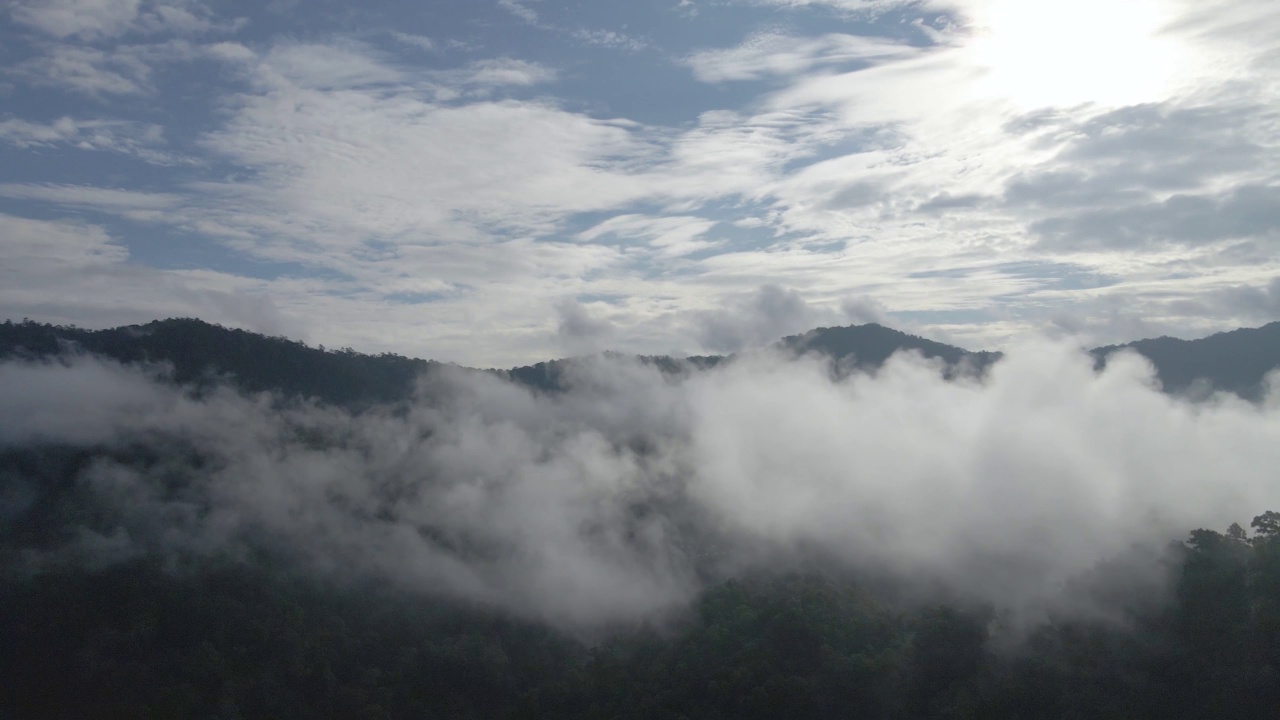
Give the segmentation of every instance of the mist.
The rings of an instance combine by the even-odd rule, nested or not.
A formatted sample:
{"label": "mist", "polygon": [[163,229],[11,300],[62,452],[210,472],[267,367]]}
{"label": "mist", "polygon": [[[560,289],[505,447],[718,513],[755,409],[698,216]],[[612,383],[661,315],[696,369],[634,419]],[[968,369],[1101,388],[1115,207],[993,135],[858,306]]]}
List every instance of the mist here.
{"label": "mist", "polygon": [[[170,383],[164,367],[128,367],[89,356],[0,364],[0,450],[90,451],[71,488],[106,510],[61,529],[56,539],[21,552],[28,572],[64,562],[109,563],[140,556],[162,556],[175,565],[216,556],[248,558],[266,549],[305,570],[348,582],[375,580],[428,596],[474,603],[578,633],[677,616],[706,584],[737,574],[816,561],[838,570],[863,571],[994,607],[1015,622],[1053,612],[1101,612],[1065,590],[1081,575],[1138,547],[1158,549],[1194,527],[1218,528],[1280,506],[1280,404],[1274,391],[1258,404],[1224,394],[1193,402],[1161,393],[1150,365],[1137,354],[1114,359],[1099,373],[1092,358],[1066,342],[1037,341],[1015,348],[981,377],[945,380],[943,366],[902,353],[873,373],[836,368],[824,357],[753,353],[710,370],[672,376],[617,355],[576,361],[564,393],[542,394],[487,373],[448,368],[425,377],[408,401],[358,413],[221,387],[196,391]],[[20,525],[55,488],[37,473],[10,470],[1,480],[4,528]],[[1157,588],[1162,578],[1143,575],[1125,581]]]}

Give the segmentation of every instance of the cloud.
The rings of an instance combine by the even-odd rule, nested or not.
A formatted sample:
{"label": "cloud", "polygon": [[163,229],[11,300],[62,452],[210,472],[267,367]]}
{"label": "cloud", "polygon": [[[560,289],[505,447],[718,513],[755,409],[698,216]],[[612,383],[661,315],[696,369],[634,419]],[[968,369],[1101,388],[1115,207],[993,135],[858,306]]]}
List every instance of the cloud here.
{"label": "cloud", "polygon": [[[1056,288],[1051,278],[972,277],[956,284],[933,278],[926,298],[918,281],[891,283],[882,278],[911,276],[923,269],[1005,261],[1041,261],[1061,251],[1098,274],[1126,278],[1134,303],[1138,292],[1152,292],[1139,304],[1161,308],[1172,294],[1187,298],[1201,286],[1249,276],[1278,270],[1265,205],[1276,175],[1275,114],[1256,100],[1276,91],[1260,74],[1236,70],[1253,60],[1227,41],[1233,16],[1266,25],[1275,18],[1232,3],[1204,13],[1176,3],[1157,3],[1117,22],[1135,37],[1130,47],[1109,36],[1115,50],[1173,43],[1180,60],[1167,66],[1177,76],[1140,82],[1142,67],[1079,67],[1080,77],[1124,76],[1110,92],[1096,85],[1085,98],[1036,94],[1034,72],[998,81],[996,76],[1056,62],[1053,72],[1071,73],[1075,46],[1034,46],[1034,37],[1051,29],[1037,18],[1061,17],[1063,28],[1094,22],[1085,8],[1018,10],[1011,3],[958,2],[901,9],[921,22],[921,36],[892,55],[868,58],[848,67],[821,64],[829,54],[839,57],[830,35],[780,41],[778,34],[749,37],[737,46],[700,53],[710,80],[775,78],[780,87],[757,97],[755,107],[779,114],[803,112],[808,133],[781,140],[806,158],[767,175],[758,195],[770,208],[759,216],[784,240],[765,252],[711,258],[703,266],[713,272],[756,272],[770,264],[774,281],[809,287],[843,277],[850,291],[872,294],[898,312],[957,318],[933,331],[968,325],[964,335],[983,346],[1002,342],[1045,322],[1047,316],[1073,303],[1087,313],[1101,290]],[[989,55],[984,42],[1001,34],[1028,54],[1022,63]],[[1205,318],[1169,314],[1154,326],[1203,331]],[[1171,19],[1167,34],[1152,35],[1148,10]],[[1045,75],[1038,87],[1090,89],[1076,81],[1052,83]],[[859,3],[831,3],[853,10]],[[1220,315],[1217,330],[1231,321]]]}
{"label": "cloud", "polygon": [[841,311],[851,324],[858,325],[873,323],[888,326],[890,322],[888,312],[884,305],[872,298],[864,296],[845,299],[841,304]]}
{"label": "cloud", "polygon": [[905,7],[918,3],[918,0],[749,0],[752,4],[797,9],[815,7],[825,7],[841,11],[863,14],[868,13],[873,13]]}
{"label": "cloud", "polygon": [[0,214],[0,318],[36,317],[44,321],[98,327],[140,323],[163,317],[196,316],[215,322],[271,334],[305,333],[305,326],[283,313],[272,300],[265,282],[217,272],[197,270],[159,270],[131,262],[128,249],[101,227],[77,221],[45,221]]}
{"label": "cloud", "polygon": [[539,25],[539,20],[538,13],[527,5],[517,0],[498,0],[498,6],[524,22],[531,25]]}
{"label": "cloud", "polygon": [[120,214],[131,219],[146,220],[159,211],[177,208],[183,202],[180,195],[169,193],[154,193],[139,191],[83,186],[6,183],[0,185],[0,197],[48,202],[99,209]]}
{"label": "cloud", "polygon": [[1261,286],[1238,285],[1220,290],[1212,299],[1226,304],[1233,312],[1248,318],[1258,318],[1270,321],[1280,320],[1280,275]]}
{"label": "cloud", "polygon": [[[1141,542],[1159,548],[1195,527],[1223,527],[1280,502],[1270,471],[1279,460],[1280,407],[1273,398],[1259,407],[1221,396],[1193,405],[1158,393],[1146,362],[1128,355],[1095,374],[1092,359],[1067,345],[1038,342],[1016,349],[982,381],[944,382],[937,367],[911,355],[895,358],[873,376],[856,372],[835,380],[829,366],[815,358],[796,360],[757,354],[677,381],[624,359],[598,358],[572,364],[568,394],[541,396],[490,375],[445,369],[426,379],[414,401],[357,414],[213,389],[196,398],[136,370],[84,357],[53,363],[0,363],[0,448],[59,442],[110,448],[143,443],[166,462],[135,465],[126,454],[104,456],[82,469],[74,486],[100,508],[98,524],[83,528],[139,552],[202,556],[264,546],[321,573],[383,577],[411,591],[476,602],[578,631],[660,617],[682,609],[703,583],[764,566],[777,571],[803,559],[836,568],[885,573],[901,583],[944,588],[962,599],[989,602],[1016,619],[1032,619],[1049,609],[1078,610],[1065,582]],[[4,483],[38,481],[7,475]]]}
{"label": "cloud", "polygon": [[1164,301],[1167,308],[1164,314],[1205,318],[1228,317],[1243,325],[1256,325],[1280,321],[1280,276],[1265,278],[1264,272],[1261,279],[1253,282],[1218,281],[1210,284],[1201,292],[1190,298],[1175,297]]}
{"label": "cloud", "polygon": [[394,31],[390,34],[394,39],[406,45],[429,52],[433,52],[439,49],[439,43],[431,37],[409,33]]}
{"label": "cloud", "polygon": [[830,315],[817,308],[811,307],[797,291],[785,289],[776,285],[764,285],[755,292],[738,300],[721,310],[700,312],[695,321],[699,342],[703,347],[716,352],[734,352],[771,343],[786,335],[797,334],[821,325]]}
{"label": "cloud", "polygon": [[281,43],[272,48],[257,69],[257,80],[268,88],[282,87],[321,90],[340,90],[401,84],[407,79],[404,72],[374,56],[369,49],[353,44],[335,43],[331,44]]}
{"label": "cloud", "polygon": [[1042,236],[1042,246],[1059,252],[1098,248],[1128,250],[1138,250],[1163,243],[1180,243],[1199,245],[1224,240],[1249,238],[1263,240],[1275,237],[1280,229],[1280,187],[1244,185],[1218,196],[1175,194],[1162,201],[1107,210],[1081,211],[1072,216],[1050,218],[1033,223],[1031,227]]}
{"label": "cloud", "polygon": [[527,85],[549,82],[555,79],[555,71],[535,63],[507,58],[496,58],[487,60],[476,61],[466,69],[467,75],[464,82],[480,86]]}
{"label": "cloud", "polygon": [[[1224,329],[1232,316],[1177,315],[1199,289],[1258,283],[1280,272],[1265,204],[1280,172],[1273,77],[1275,11],[1233,1],[1202,7],[1161,0],[1113,11],[1096,3],[1035,5],[959,0],[943,3],[872,3],[771,3],[788,30],[740,33],[733,19],[762,18],[761,10],[719,5],[714,35],[704,25],[709,8],[677,38],[632,26],[600,31],[546,3],[507,3],[507,11],[532,11],[537,27],[499,23],[505,30],[564,40],[555,52],[525,56],[491,25],[466,24],[471,48],[455,54],[447,23],[424,40],[413,24],[374,23],[369,16],[319,16],[305,37],[272,36],[273,18],[250,43],[204,42],[174,27],[165,43],[143,24],[163,4],[138,2],[136,16],[94,29],[25,32],[4,79],[91,98],[98,110],[88,115],[57,93],[2,122],[0,134],[31,170],[3,186],[5,196],[46,213],[90,213],[94,222],[134,221],[111,229],[142,238],[176,230],[204,245],[223,267],[284,267],[315,282],[274,283],[280,306],[312,317],[329,344],[400,350],[409,335],[412,351],[487,365],[527,363],[559,350],[548,311],[561,296],[626,298],[608,312],[622,350],[696,348],[689,315],[728,304],[765,283],[797,288],[838,322],[840,301],[851,295],[875,296],[900,321],[992,348],[1059,316],[1097,311],[1106,323],[1111,302],[1161,310],[1145,327],[1184,332]],[[631,55],[627,68],[656,78],[647,62],[678,62],[651,102],[639,105],[608,63],[580,63],[583,43],[622,47],[630,40],[663,44],[672,52]],[[1161,37],[1185,51],[1170,82],[1131,87],[1146,69],[1101,65],[1118,48],[1148,48],[1150,8],[1170,21]],[[1011,263],[1046,263],[1065,251],[1083,271],[1117,279],[1128,291],[1066,286],[1054,276],[983,271],[950,278],[941,272]],[[129,165],[70,175],[35,154],[87,144],[107,155],[59,160]],[[132,161],[183,162],[198,154],[204,165],[172,176]],[[175,89],[197,70],[206,86],[188,104]],[[1106,52],[1080,59],[1078,37],[1107,42]],[[168,146],[151,145],[149,132],[162,121]],[[831,26],[832,8],[859,22]],[[369,29],[356,33],[342,24],[353,18]],[[1103,9],[1114,21],[1095,33]],[[1080,81],[1126,79],[1114,87]]]}
{"label": "cloud", "polygon": [[[90,148],[105,147],[109,149],[118,144],[115,131],[130,129],[133,124],[125,121],[78,121],[68,116],[47,124],[11,119],[0,122],[0,139],[21,148],[33,146],[47,146],[66,143],[71,144],[83,143]],[[152,125],[142,128],[142,134],[149,136],[153,141],[158,140],[164,129],[158,126]]]}
{"label": "cloud", "polygon": [[[1139,538],[1153,539],[1165,523],[1224,526],[1230,503],[1272,503],[1267,482],[1240,455],[1221,451],[1236,430],[1248,433],[1249,452],[1268,453],[1261,434],[1274,417],[1254,426],[1252,410],[1230,403],[1193,407],[1165,398],[1151,388],[1148,366],[1131,357],[1113,372],[1094,377],[1089,360],[1062,347],[1022,347],[999,365],[986,386],[940,384],[922,364],[899,361],[873,379],[861,377],[834,387],[817,366],[800,373],[780,365],[775,371],[733,368],[713,378],[693,404],[701,412],[695,432],[708,483],[697,488],[730,524],[792,543],[816,543],[845,558],[886,565],[894,572],[942,578],[986,599],[1044,597],[1060,590],[1057,581]],[[1205,479],[1208,466],[1219,464],[1233,486],[1219,495]],[[1175,467],[1170,451],[1188,466]]]}
{"label": "cloud", "polygon": [[550,31],[576,41],[582,45],[614,49],[620,49],[634,52],[645,49],[649,46],[648,41],[620,31],[597,28],[565,26],[546,21],[540,15],[530,4],[540,0],[498,0],[498,6],[528,26],[544,31]]}
{"label": "cloud", "polygon": [[586,45],[607,48],[628,50],[634,52],[646,49],[650,45],[646,41],[618,31],[602,29],[577,28],[571,32],[573,37]]}
{"label": "cloud", "polygon": [[43,221],[7,216],[0,216],[3,220],[3,255],[13,268],[21,261],[49,262],[64,266],[79,266],[124,261],[128,256],[127,250],[114,242],[102,228],[71,221]]}
{"label": "cloud", "polygon": [[1267,139],[1280,117],[1250,101],[1237,105],[1186,107],[1171,103],[1149,104],[1107,112],[1079,122],[1057,120],[1036,128],[1056,150],[1054,156],[1034,170],[1017,174],[1006,184],[1002,199],[1006,205],[1027,218],[1042,247],[1062,251],[1114,250],[1125,252],[1171,244],[1198,247],[1242,238],[1263,242],[1275,232],[1276,220],[1269,211],[1276,190],[1273,175],[1280,167],[1274,143]]}
{"label": "cloud", "polygon": [[1010,206],[1085,209],[1145,203],[1162,195],[1218,189],[1226,185],[1254,183],[1276,172],[1275,147],[1268,134],[1280,126],[1280,116],[1250,101],[1237,105],[1188,107],[1173,103],[1158,103],[1124,108],[1081,119],[1026,116],[1010,124],[1014,132],[1038,135],[1038,143],[1053,150],[1053,155],[1033,169],[1015,175],[1006,185],[1003,198]]}
{"label": "cloud", "polygon": [[83,150],[114,152],[135,156],[149,163],[160,165],[169,165],[194,162],[156,148],[165,144],[163,127],[154,124],[115,120],[80,120],[65,116],[48,123],[31,122],[13,119],[0,121],[0,141],[23,149],[35,147],[68,147]]}
{"label": "cloud", "polygon": [[10,13],[14,20],[59,38],[79,36],[85,39],[116,36],[125,32],[137,18],[141,4],[141,0],[45,0],[41,1],[16,3],[11,8]]}
{"label": "cloud", "polygon": [[201,44],[182,39],[171,39],[166,41],[140,44],[115,44],[108,47],[96,47],[85,44],[57,43],[42,46],[43,53],[33,55],[15,65],[3,69],[4,73],[30,86],[59,88],[89,96],[106,103],[116,96],[148,95],[157,93],[157,81],[177,65],[208,59],[236,66],[255,58],[255,54],[242,44],[228,41]]}
{"label": "cloud", "polygon": [[705,235],[716,226],[717,222],[693,216],[649,216],[637,214],[627,214],[613,217],[577,234],[577,239],[590,242],[598,242],[610,237],[625,241],[632,240],[642,241],[657,255],[663,257],[676,257],[721,246],[723,242],[705,239]]}
{"label": "cloud", "polygon": [[215,27],[210,11],[203,4],[193,2],[154,0],[45,0],[23,0],[12,4],[10,14],[14,21],[60,39],[75,38],[88,41],[115,38],[130,32],[194,34],[209,31]]}
{"label": "cloud", "polygon": [[564,298],[556,304],[557,325],[556,330],[557,338],[568,352],[575,355],[601,351],[605,349],[601,343],[606,342],[615,335],[615,328],[609,320],[593,315],[584,304],[573,298]]}
{"label": "cloud", "polygon": [[383,97],[380,93],[352,91],[329,93],[290,88],[264,96],[246,97],[228,127],[207,137],[206,146],[231,160],[260,171],[254,191],[245,198],[273,216],[285,207],[301,221],[296,232],[320,242],[341,237],[356,240],[414,237],[428,242],[440,237],[476,237],[457,221],[467,218],[480,225],[538,230],[569,213],[609,208],[639,194],[635,182],[596,166],[611,159],[645,152],[623,128],[540,103],[507,101],[441,107],[406,96]]}
{"label": "cloud", "polygon": [[9,73],[32,85],[65,88],[96,97],[115,95],[142,95],[152,90],[150,64],[135,54],[127,51],[105,51],[94,48],[64,45],[53,46],[48,54],[23,61],[10,69]]}
{"label": "cloud", "polygon": [[796,37],[777,32],[764,32],[750,36],[738,46],[726,49],[700,51],[689,56],[685,61],[699,81],[711,83],[734,81],[755,80],[772,75],[793,76],[824,66],[846,66],[905,57],[916,52],[909,46],[881,38],[851,35],[831,34],[813,38]]}

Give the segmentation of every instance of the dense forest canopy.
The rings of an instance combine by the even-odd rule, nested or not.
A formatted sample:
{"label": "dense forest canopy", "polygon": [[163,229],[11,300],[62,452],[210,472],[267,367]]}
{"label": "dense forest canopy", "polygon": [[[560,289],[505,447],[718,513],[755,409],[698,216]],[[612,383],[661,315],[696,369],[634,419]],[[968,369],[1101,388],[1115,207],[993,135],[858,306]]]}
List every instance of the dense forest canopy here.
{"label": "dense forest canopy", "polygon": [[[394,356],[324,350],[186,319],[102,332],[11,322],[0,331],[0,645],[5,651],[0,707],[19,718],[578,717],[1192,718],[1267,715],[1280,701],[1280,514],[1274,467],[1280,467],[1280,409],[1264,391],[1258,357],[1276,326],[1206,339],[1249,357],[1230,367],[1204,351],[1146,365],[1133,356],[1080,353],[1053,343],[1000,356],[971,354],[877,326],[826,329],[782,341],[784,349],[824,351],[836,360],[768,353],[725,359],[596,357],[508,371],[480,371]],[[1251,400],[1202,392],[1190,400],[1159,392],[1169,368],[1211,367]]]}

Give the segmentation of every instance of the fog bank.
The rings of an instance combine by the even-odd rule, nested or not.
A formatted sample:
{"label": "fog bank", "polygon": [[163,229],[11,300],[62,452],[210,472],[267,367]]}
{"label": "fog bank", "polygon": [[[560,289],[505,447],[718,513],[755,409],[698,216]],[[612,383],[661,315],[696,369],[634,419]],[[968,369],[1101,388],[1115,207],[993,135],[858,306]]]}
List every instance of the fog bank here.
{"label": "fog bank", "polygon": [[[70,556],[108,563],[145,553],[194,559],[267,547],[318,573],[390,580],[414,592],[472,601],[579,631],[678,612],[708,579],[803,557],[934,585],[1022,617],[1070,605],[1063,583],[1139,543],[1161,545],[1201,526],[1219,528],[1280,506],[1280,404],[1275,393],[1258,406],[1228,395],[1193,404],[1159,392],[1148,363],[1136,354],[1114,360],[1099,374],[1086,354],[1063,343],[1037,342],[1013,350],[982,379],[943,380],[941,367],[910,355],[897,355],[877,373],[837,373],[823,358],[758,354],[678,379],[616,356],[583,361],[570,370],[568,393],[545,396],[487,374],[449,369],[426,378],[411,401],[358,414],[223,388],[197,396],[166,381],[162,369],[138,369],[83,356],[50,363],[0,364],[0,450],[7,452],[0,496],[4,534],[32,519],[50,493],[81,493],[108,510],[80,520],[28,559],[34,567]],[[67,490],[11,458],[26,448],[97,448]]]}

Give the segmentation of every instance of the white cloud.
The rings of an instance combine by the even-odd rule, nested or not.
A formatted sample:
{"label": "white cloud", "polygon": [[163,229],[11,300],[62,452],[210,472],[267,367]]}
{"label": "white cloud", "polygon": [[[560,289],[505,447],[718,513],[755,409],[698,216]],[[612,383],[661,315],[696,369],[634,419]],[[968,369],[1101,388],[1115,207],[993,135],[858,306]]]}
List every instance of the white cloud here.
{"label": "white cloud", "polygon": [[69,221],[41,221],[9,216],[0,216],[4,241],[0,248],[6,267],[13,269],[23,262],[70,266],[81,266],[124,261],[129,255],[125,248],[113,242],[102,228]]}
{"label": "white cloud", "polygon": [[[425,242],[474,237],[477,228],[490,225],[532,229],[545,228],[568,212],[602,209],[636,196],[635,182],[592,166],[614,157],[633,156],[645,150],[621,128],[535,102],[486,102],[460,106],[437,106],[408,95],[386,97],[355,91],[328,93],[293,88],[246,99],[228,128],[208,137],[206,146],[247,167],[260,168],[259,186],[250,195],[273,214],[284,208],[300,222],[296,232],[321,242],[372,239]],[[464,230],[466,220],[476,229]]]}
{"label": "white cloud", "polygon": [[305,334],[305,325],[285,316],[273,303],[265,282],[209,271],[159,270],[130,262],[129,250],[99,226],[73,221],[45,221],[0,214],[0,317],[15,319],[28,316],[46,322],[78,324],[93,327],[116,326],[150,321],[157,318],[199,316],[207,320],[266,333]]}
{"label": "white cloud", "polygon": [[139,95],[150,91],[152,68],[148,63],[133,53],[116,51],[108,52],[94,48],[65,45],[56,45],[45,55],[28,59],[9,69],[9,73],[32,85],[62,87],[93,96],[122,95]]}
{"label": "white cloud", "polygon": [[169,41],[145,44],[121,44],[105,49],[81,44],[59,43],[45,46],[43,54],[35,55],[15,65],[0,71],[33,86],[62,88],[103,100],[116,96],[154,94],[156,90],[155,78],[176,64],[209,59],[240,66],[256,58],[255,54],[242,44],[226,41],[200,45],[179,38]]}
{"label": "white cloud", "polygon": [[577,239],[593,243],[609,236],[624,240],[639,240],[661,257],[676,257],[724,245],[723,241],[709,240],[704,237],[718,223],[707,219],[691,216],[649,216],[637,214],[629,214],[616,216],[579,233]]}
{"label": "white cloud", "polygon": [[741,44],[732,48],[698,51],[685,60],[699,80],[712,83],[727,81],[755,80],[772,75],[796,75],[820,67],[868,63],[908,57],[918,52],[909,46],[882,38],[836,34],[812,38],[796,37],[778,32],[765,32],[752,35]]}
{"label": "white cloud", "polygon": [[268,87],[282,86],[322,90],[331,90],[403,83],[406,75],[400,70],[372,56],[368,48],[355,45],[284,43],[274,46],[257,69],[257,78]]}
{"label": "white cloud", "polygon": [[563,298],[554,305],[557,318],[556,335],[564,351],[571,356],[579,356],[598,352],[607,349],[606,345],[615,335],[616,329],[609,320],[593,312],[591,308],[572,298]]}
{"label": "white cloud", "polygon": [[223,41],[202,46],[200,50],[205,56],[219,61],[233,64],[250,62],[256,59],[257,55],[249,48],[237,42]]}
{"label": "white cloud", "polygon": [[200,3],[174,0],[21,0],[11,5],[10,14],[15,21],[60,39],[73,38],[84,40],[95,40],[119,37],[129,32],[194,34],[209,31],[215,27],[208,9]]}
{"label": "white cloud", "polygon": [[[172,444],[214,460],[191,469],[202,478],[175,493],[168,462],[146,467],[108,458],[88,466],[75,486],[93,497],[103,522],[127,531],[132,550],[196,559],[247,543],[279,542],[309,570],[366,573],[416,592],[479,603],[576,631],[652,619],[684,608],[705,583],[756,569],[786,570],[798,565],[879,571],[911,588],[943,589],[966,600],[987,602],[1012,621],[1036,621],[1046,611],[1087,612],[1065,588],[1070,579],[1139,544],[1160,548],[1196,527],[1222,528],[1275,506],[1280,406],[1274,397],[1257,406],[1224,396],[1194,405],[1159,393],[1149,365],[1132,355],[1115,359],[1099,374],[1089,356],[1065,344],[1035,342],[1015,349],[982,381],[944,381],[936,365],[899,355],[874,374],[837,374],[823,361],[757,355],[675,382],[633,362],[597,358],[569,368],[570,393],[547,398],[488,375],[443,371],[428,379],[412,402],[356,414],[215,390],[194,397],[135,370],[88,358],[50,364],[0,363],[0,446],[40,441],[112,447],[143,439],[159,453]],[[174,512],[177,503],[200,505],[199,516]]]}
{"label": "white cloud", "polygon": [[751,4],[778,7],[793,9],[799,9],[817,7],[824,7],[845,12],[861,14],[871,14],[918,5],[932,6],[936,5],[945,6],[950,3],[934,0],[925,0],[922,4],[921,0],[745,0]]}
{"label": "white cloud", "polygon": [[122,213],[159,211],[177,208],[183,201],[180,195],[84,186],[6,183],[0,185],[0,196],[16,199],[30,200],[93,208],[105,211]]}
{"label": "white cloud", "polygon": [[498,6],[505,10],[526,23],[533,25],[537,25],[539,21],[538,13],[527,5],[517,0],[498,0]]}
{"label": "white cloud", "polygon": [[555,79],[555,71],[536,63],[508,58],[496,58],[487,60],[480,60],[473,63],[464,70],[462,79],[464,83],[478,86],[529,85],[549,82]]}
{"label": "white cloud", "polygon": [[812,306],[796,291],[773,285],[765,285],[749,295],[725,299],[717,310],[701,312],[693,317],[700,346],[717,353],[731,353],[767,345],[785,336],[799,334],[816,327],[835,324],[840,316],[826,309]]}
{"label": "white cloud", "polygon": [[165,144],[163,128],[159,125],[117,120],[80,120],[65,116],[48,123],[29,122],[15,119],[0,121],[0,141],[20,148],[64,146],[84,150],[114,152],[137,156],[147,162],[159,165],[169,165],[192,161],[158,149]]}
{"label": "white cloud", "polygon": [[141,0],[37,0],[17,3],[11,7],[10,13],[14,20],[59,38],[77,36],[87,39],[98,37],[112,37],[125,33],[138,17]]}
{"label": "white cloud", "polygon": [[390,34],[394,39],[406,45],[430,52],[436,51],[439,47],[439,43],[431,37],[409,33],[394,31]]}
{"label": "white cloud", "polygon": [[650,45],[645,41],[622,32],[603,29],[593,29],[579,28],[572,31],[572,36],[587,45],[633,51],[641,51]]}

